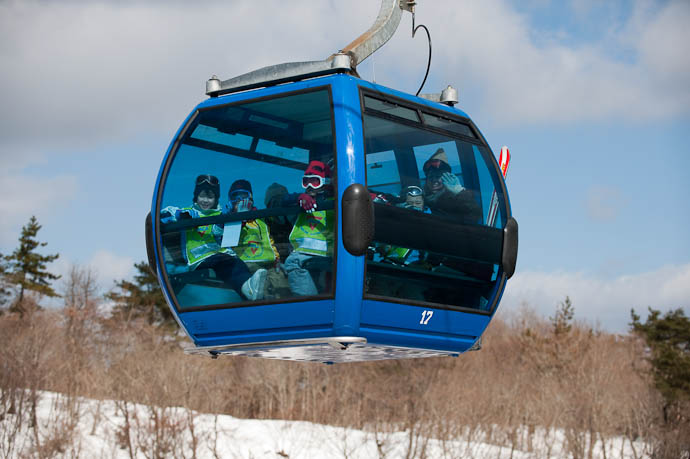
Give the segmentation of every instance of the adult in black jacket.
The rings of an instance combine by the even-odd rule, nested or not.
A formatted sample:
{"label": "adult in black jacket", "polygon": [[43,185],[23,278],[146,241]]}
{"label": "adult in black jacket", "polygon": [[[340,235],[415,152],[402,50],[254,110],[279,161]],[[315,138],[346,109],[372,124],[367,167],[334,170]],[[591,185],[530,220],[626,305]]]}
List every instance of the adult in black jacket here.
{"label": "adult in black jacket", "polygon": [[423,168],[426,179],[424,190],[425,203],[431,209],[431,213],[440,216],[449,217],[454,220],[470,224],[481,224],[481,208],[476,198],[476,191],[464,188],[457,176],[452,173],[445,151],[440,147],[430,159],[424,163]]}

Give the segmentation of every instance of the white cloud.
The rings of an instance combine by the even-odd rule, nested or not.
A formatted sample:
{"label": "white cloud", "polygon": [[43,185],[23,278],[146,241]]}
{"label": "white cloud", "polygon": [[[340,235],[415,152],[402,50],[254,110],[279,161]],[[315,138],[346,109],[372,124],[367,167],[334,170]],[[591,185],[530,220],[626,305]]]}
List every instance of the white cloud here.
{"label": "white cloud", "polygon": [[[325,58],[350,38],[351,29],[362,30],[375,14],[376,6],[362,8],[362,16],[342,5],[331,6],[330,2],[266,2],[260,9],[250,0],[205,2],[203,7],[187,2],[49,2],[28,0],[0,2],[0,58],[4,65],[0,77],[0,98],[3,108],[0,124],[0,213],[0,245],[15,241],[18,228],[33,214],[45,215],[64,208],[77,190],[76,179],[68,176],[38,177],[25,170],[59,154],[67,162],[72,154],[88,152],[87,160],[112,151],[115,144],[132,144],[132,138],[169,138],[195,104],[204,99],[205,81],[215,72],[223,79],[276,62]],[[332,15],[345,18],[351,26],[332,29],[332,22],[322,20]],[[246,20],[259,14],[262,21]]]}
{"label": "white cloud", "polygon": [[87,264],[98,276],[99,282],[105,289],[109,289],[113,287],[116,280],[129,279],[133,273],[134,260],[129,257],[123,257],[109,251],[101,249],[96,252],[91,258]]}
{"label": "white cloud", "polygon": [[628,203],[626,196],[619,188],[608,186],[590,186],[586,193],[585,204],[587,215],[594,221],[607,223],[615,221],[621,211]]}
{"label": "white cloud", "polygon": [[45,153],[29,145],[24,144],[20,141],[16,142],[9,141],[5,138],[0,138],[0,167],[0,175],[5,176],[21,170],[28,166],[35,165],[43,163],[46,159]]}
{"label": "white cloud", "polygon": [[[683,0],[668,1],[663,7],[658,8],[646,1],[636,1],[632,19],[621,32],[620,39],[623,43],[629,43],[637,52],[639,60],[636,70],[641,81],[641,87],[650,91],[647,97],[641,97],[639,101],[648,105],[644,110],[651,110],[653,116],[669,111],[673,113],[687,112],[690,105],[690,57],[687,36],[687,25],[690,20],[690,3]],[[655,103],[649,100],[649,96],[656,96],[660,99]]]}
{"label": "white cloud", "polygon": [[[0,79],[0,97],[5,115],[0,124],[0,138],[4,144],[34,145],[36,150],[69,151],[153,133],[171,135],[188,110],[203,97],[205,80],[214,73],[225,79],[265,65],[283,62],[322,59],[342,47],[371,25],[378,10],[378,2],[355,0],[349,2],[267,1],[260,6],[249,1],[191,3],[183,2],[46,2],[30,0],[0,4],[0,56],[4,64]],[[418,6],[418,21],[429,25],[435,43],[431,77],[458,86],[462,95],[472,93],[478,110],[507,122],[544,122],[598,119],[614,117],[635,118],[670,116],[687,112],[690,105],[690,69],[684,27],[690,20],[690,8],[685,1],[672,1],[660,9],[646,8],[644,0],[637,0],[632,20],[612,32],[607,41],[577,48],[547,40],[545,45],[535,44],[534,37],[540,33],[505,0],[462,2],[442,0]],[[409,38],[410,18],[407,12],[395,38],[376,55],[379,82],[412,92],[423,74],[426,52],[426,40]],[[636,57],[633,61],[615,60],[606,52],[612,45],[621,52],[631,49]],[[8,150],[1,155],[19,158],[19,153]]]}
{"label": "white cloud", "polygon": [[65,279],[69,278],[69,274],[73,267],[78,267],[81,269],[87,270],[93,274],[99,287],[106,291],[113,288],[115,280],[130,279],[134,273],[134,261],[131,257],[121,256],[104,249],[99,249],[86,262],[61,256],[48,267],[49,271],[62,277],[59,282],[64,282]]}
{"label": "white cloud", "polygon": [[[345,7],[333,8],[329,2],[266,2],[260,7],[251,1],[205,2],[203,7],[185,2],[124,3],[108,2],[47,2],[30,1],[12,2],[0,6],[0,54],[5,64],[0,77],[0,94],[6,115],[0,125],[0,137],[5,142],[34,143],[46,148],[80,149],[98,143],[120,141],[128,137],[154,132],[171,135],[193,105],[204,98],[205,81],[214,73],[226,78],[266,65],[284,61],[323,59],[345,44],[341,36],[350,29],[332,28],[331,18],[341,16]],[[354,10],[343,16],[357,30]]]}
{"label": "white cloud", "polygon": [[[125,279],[130,280],[134,274],[133,261],[130,257],[123,257],[103,249],[95,252],[93,256],[85,263],[62,255],[56,260],[47,266],[47,271],[61,277],[51,285],[59,295],[64,293],[70,278],[70,274],[75,267],[82,272],[91,274],[91,278],[95,281],[96,295],[100,296],[112,289],[117,281]],[[64,304],[64,300],[60,297],[51,298],[46,297],[42,299],[42,306],[61,308]],[[101,306],[105,312],[112,304],[101,297],[103,302]]]}
{"label": "white cloud", "polygon": [[681,307],[690,312],[690,264],[683,265],[668,265],[653,271],[640,274],[620,276],[612,279],[602,279],[583,272],[558,272],[554,273],[532,272],[517,272],[509,282],[500,308],[512,309],[525,302],[545,317],[553,314],[558,304],[569,296],[573,304],[577,319],[582,319],[592,324],[599,323],[604,329],[617,332],[625,332],[630,321],[630,311],[633,307],[638,313],[646,313],[647,306],[664,311]]}
{"label": "white cloud", "polygon": [[77,186],[75,177],[62,175],[50,178],[40,178],[23,175],[10,175],[4,170],[0,175],[0,194],[3,198],[0,202],[0,245],[15,243],[19,235],[19,228],[27,222],[32,215],[51,215],[65,208],[76,192]]}
{"label": "white cloud", "polygon": [[[534,43],[528,21],[499,1],[474,3],[469,7],[455,8],[443,26],[456,28],[460,45],[457,49],[444,48],[449,70],[469,72],[472,76],[472,82],[485,81],[482,104],[486,104],[486,111],[506,121],[564,122],[619,117],[625,119],[638,119],[671,116],[688,112],[690,97],[690,73],[686,66],[673,63],[688,61],[687,48],[678,45],[686,40],[683,23],[690,21],[690,9],[678,6],[678,2],[672,2],[660,12],[649,12],[639,17],[639,24],[646,30],[664,30],[659,33],[649,31],[630,45],[637,56],[632,62],[611,57],[609,50],[612,43],[604,42],[575,47],[554,42],[538,46]],[[632,25],[612,34],[614,40],[629,36]],[[669,87],[660,83],[671,77],[685,83]],[[647,52],[647,43],[652,43],[654,47]],[[618,55],[628,50],[618,47]]]}
{"label": "white cloud", "polygon": [[585,18],[587,14],[589,14],[591,10],[595,8],[597,4],[596,0],[572,0],[570,3],[573,12],[581,18]]}
{"label": "white cloud", "polygon": [[[656,8],[647,8],[645,0],[634,2],[635,13],[629,21],[610,27],[601,40],[573,44],[573,40],[562,40],[550,30],[535,29],[528,16],[514,9],[506,0],[458,3],[448,0],[418,6],[419,19],[430,27],[434,44],[434,54],[431,74],[444,84],[450,83],[459,88],[461,105],[476,116],[510,124],[535,122],[547,124],[616,119],[630,121],[666,118],[690,113],[690,59],[687,52],[684,24],[690,21],[690,3],[675,0]],[[378,71],[381,83],[394,85],[420,72],[425,51],[406,36],[407,31],[399,31],[390,48],[381,52],[386,58],[387,73]],[[425,90],[439,90],[428,86]],[[570,13],[564,5],[564,14]]]}

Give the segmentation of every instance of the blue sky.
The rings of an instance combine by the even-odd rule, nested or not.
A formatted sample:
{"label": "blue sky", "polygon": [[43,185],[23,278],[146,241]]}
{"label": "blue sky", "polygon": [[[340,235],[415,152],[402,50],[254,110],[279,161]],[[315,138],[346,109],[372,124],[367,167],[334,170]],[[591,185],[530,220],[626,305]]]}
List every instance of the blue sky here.
{"label": "blue sky", "polygon": [[[470,1],[436,0],[418,2],[417,21],[430,27],[434,46],[431,71],[424,92],[438,92],[450,83],[460,91],[460,106],[476,121],[495,153],[508,144],[513,157],[507,180],[514,214],[520,225],[520,247],[517,272],[509,284],[499,313],[507,317],[523,303],[548,316],[568,294],[574,302],[576,317],[615,331],[625,331],[630,309],[690,307],[690,243],[685,230],[690,226],[690,47],[684,27],[690,22],[690,5],[687,1],[501,0]],[[33,213],[44,226],[39,238],[49,243],[47,251],[62,254],[53,269],[65,273],[72,263],[95,268],[104,291],[117,279],[130,276],[133,263],[145,259],[143,223],[162,156],[179,124],[204,96],[205,81],[214,73],[225,79],[262,66],[283,62],[324,59],[372,25],[380,4],[371,0],[331,1],[211,1],[207,2],[159,1],[140,2],[11,0],[0,3],[0,101],[3,107],[0,131],[0,215],[0,253],[13,250],[21,227]],[[410,38],[411,18],[406,14],[394,39],[359,68],[362,77],[405,92],[416,92],[424,73],[427,47],[424,37]]]}

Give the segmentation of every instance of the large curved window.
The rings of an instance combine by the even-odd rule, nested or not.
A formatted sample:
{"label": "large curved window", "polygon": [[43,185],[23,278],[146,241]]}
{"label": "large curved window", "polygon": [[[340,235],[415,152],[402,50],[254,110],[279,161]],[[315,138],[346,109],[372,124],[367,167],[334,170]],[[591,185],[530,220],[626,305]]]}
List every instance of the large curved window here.
{"label": "large curved window", "polygon": [[491,152],[483,143],[468,122],[432,112],[425,108],[372,94],[363,93],[363,124],[365,136],[367,187],[374,196],[376,232],[367,260],[365,297],[411,303],[433,303],[444,306],[489,311],[498,278],[502,237],[501,229],[505,226],[506,202]]}
{"label": "large curved window", "polygon": [[[335,176],[332,104],[329,89],[322,89],[200,110],[182,134],[170,158],[161,183],[159,210],[163,259],[168,285],[180,309],[253,302],[282,301],[293,298],[332,296],[334,291],[334,246],[336,227],[334,206]],[[308,213],[303,210],[304,193],[316,204],[318,210]]]}

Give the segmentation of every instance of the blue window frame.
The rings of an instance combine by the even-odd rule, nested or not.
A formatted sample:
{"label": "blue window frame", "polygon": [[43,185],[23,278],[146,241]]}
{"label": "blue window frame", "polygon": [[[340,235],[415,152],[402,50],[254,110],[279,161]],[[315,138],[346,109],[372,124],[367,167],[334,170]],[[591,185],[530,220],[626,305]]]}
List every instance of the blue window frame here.
{"label": "blue window frame", "polygon": [[[426,107],[377,94],[363,92],[363,125],[368,190],[375,196],[376,237],[370,247],[366,265],[365,298],[409,304],[434,304],[441,308],[462,309],[489,312],[492,295],[499,280],[501,230],[505,225],[505,199],[491,152],[479,137],[469,121],[438,113]],[[382,222],[390,222],[390,229]]]}
{"label": "blue window frame", "polygon": [[[336,194],[335,151],[332,99],[329,86],[315,89],[200,109],[182,132],[170,154],[160,184],[158,214],[165,280],[177,307],[180,311],[297,300],[333,298],[335,289],[335,241],[337,225],[333,198]],[[330,166],[333,175],[316,199],[324,201],[319,212],[308,215],[298,206],[298,195],[304,192],[302,177],[311,161],[319,161]],[[302,274],[294,281],[288,278],[289,265]],[[308,242],[324,250],[304,250]],[[212,201],[205,208],[205,199]],[[309,288],[300,288],[300,282]]]}

